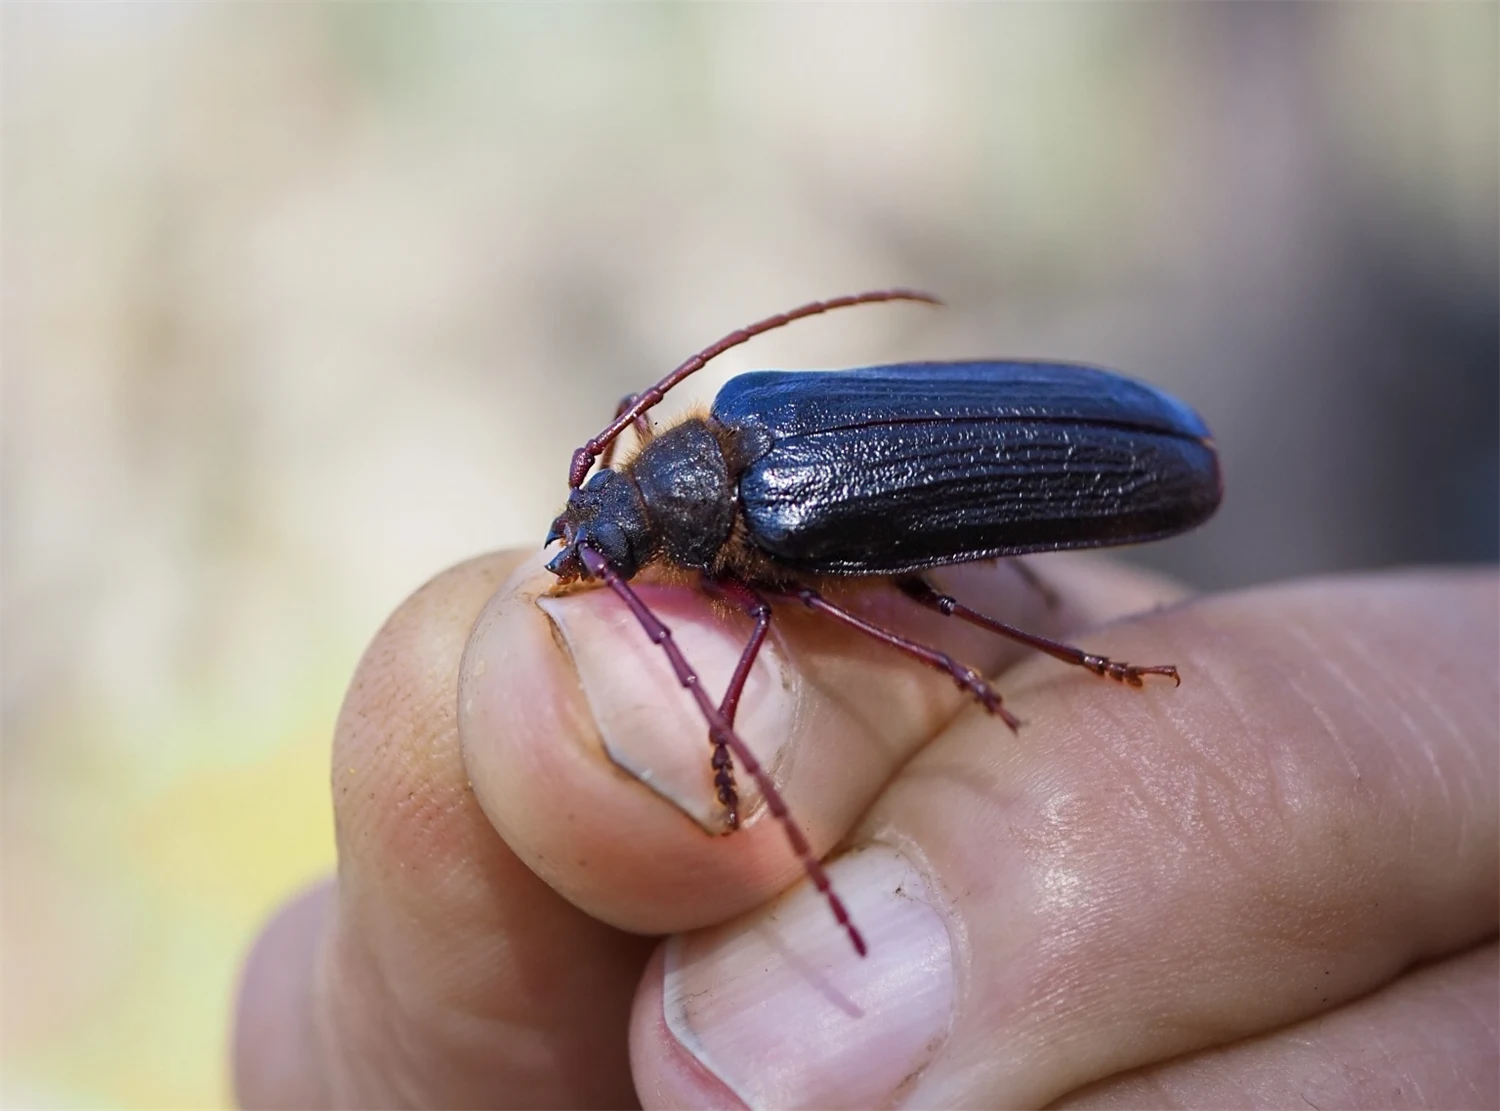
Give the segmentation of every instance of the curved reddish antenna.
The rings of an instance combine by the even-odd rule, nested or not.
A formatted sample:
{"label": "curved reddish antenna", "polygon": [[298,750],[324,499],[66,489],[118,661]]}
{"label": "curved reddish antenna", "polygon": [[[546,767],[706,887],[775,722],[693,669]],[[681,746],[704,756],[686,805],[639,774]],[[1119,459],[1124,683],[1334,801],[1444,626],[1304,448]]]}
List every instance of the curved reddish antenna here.
{"label": "curved reddish antenna", "polygon": [[800,319],[848,306],[889,301],[910,301],[941,305],[941,301],[932,295],[908,288],[868,292],[809,303],[733,332],[686,360],[655,385],[638,395],[630,405],[623,408],[605,429],[574,452],[569,471],[569,486],[574,489],[581,485],[601,452],[640,416],[663,399],[667,391],[700,369],[718,355],[759,335]]}

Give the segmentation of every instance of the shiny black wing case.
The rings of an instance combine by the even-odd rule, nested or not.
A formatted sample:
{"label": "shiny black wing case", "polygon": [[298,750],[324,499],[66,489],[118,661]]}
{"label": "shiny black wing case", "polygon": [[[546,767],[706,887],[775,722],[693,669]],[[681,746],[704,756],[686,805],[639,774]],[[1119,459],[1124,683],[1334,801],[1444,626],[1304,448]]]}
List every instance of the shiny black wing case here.
{"label": "shiny black wing case", "polygon": [[945,362],[905,364],[823,372],[757,371],[734,377],[716,397],[711,416],[732,433],[741,513],[749,542],[791,569],[826,574],[889,574],[998,556],[1149,541],[1192,528],[1211,516],[1222,496],[1218,461],[1208,429],[1193,410],[1158,389],[1108,371],[1069,364],[1034,362]]}

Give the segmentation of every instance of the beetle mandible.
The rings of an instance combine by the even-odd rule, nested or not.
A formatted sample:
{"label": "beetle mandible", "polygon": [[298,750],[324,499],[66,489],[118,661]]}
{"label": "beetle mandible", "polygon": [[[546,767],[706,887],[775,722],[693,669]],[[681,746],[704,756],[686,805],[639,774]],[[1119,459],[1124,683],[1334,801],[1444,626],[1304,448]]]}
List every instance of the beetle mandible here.
{"label": "beetle mandible", "polygon": [[[1197,526],[1213,514],[1223,494],[1217,457],[1209,431],[1194,411],[1159,390],[1108,370],[1054,362],[982,361],[914,363],[824,372],[756,371],[735,377],[718,393],[708,417],[690,417],[656,434],[643,416],[675,386],[720,353],[789,322],[847,306],[885,301],[941,302],[929,294],[896,288],[811,303],[734,332],[685,361],[651,388],[622,402],[613,423],[574,452],[569,473],[570,494],[545,541],[563,546],[547,566],[560,580],[599,579],[618,595],[664,652],[709,725],[714,783],[730,831],[740,824],[734,765],[752,777],[807,873],[862,957],[867,946],[772,781],[733,728],[739,698],[772,619],[771,597],[798,602],[943,672],[1014,731],[1020,725],[982,675],[937,650],[867,621],[819,593],[819,579],[832,576],[884,576],[915,602],[1123,683],[1139,687],[1149,674],[1181,681],[1174,665],[1135,666],[1085,652],[983,616],[927,583],[920,572],[937,566],[1037,552],[1127,544],[1159,539]],[[639,571],[657,562],[695,570],[707,592],[740,607],[755,623],[722,701],[715,706],[664,625],[628,584]],[[632,458],[612,468],[611,451],[625,428],[634,426],[644,444]]]}

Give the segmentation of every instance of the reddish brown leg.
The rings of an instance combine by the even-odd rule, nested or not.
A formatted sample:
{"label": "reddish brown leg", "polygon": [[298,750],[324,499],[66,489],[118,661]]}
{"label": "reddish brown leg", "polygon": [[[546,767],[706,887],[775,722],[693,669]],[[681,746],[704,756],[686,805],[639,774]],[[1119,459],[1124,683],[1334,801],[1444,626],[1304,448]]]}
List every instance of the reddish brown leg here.
{"label": "reddish brown leg", "polygon": [[868,953],[866,943],[831,884],[805,836],[792,818],[785,802],[769,775],[702,688],[700,680],[675,643],[669,630],[618,573],[606,557],[580,544],[578,550],[589,576],[603,580],[628,606],[652,641],[664,650],[680,684],[692,695],[709,726],[714,741],[725,745],[745,772],[754,780],[771,812],[779,821],[795,854],[809,878],[824,896],[835,918],[845,930],[857,953],[862,957]]}
{"label": "reddish brown leg", "polygon": [[[637,416],[633,422],[638,444],[643,444],[652,437],[652,428],[648,419],[643,414]],[[619,441],[617,437],[605,446],[599,461],[600,468],[607,468],[611,466]],[[630,394],[622,398],[616,409],[615,416],[617,419],[638,401],[638,395]]]}
{"label": "reddish brown leg", "polygon": [[914,600],[947,616],[954,616],[992,632],[1012,639],[1067,663],[1082,667],[1101,677],[1106,677],[1137,687],[1143,686],[1143,676],[1158,675],[1172,678],[1180,687],[1180,677],[1174,665],[1138,666],[1087,653],[1077,648],[1032,634],[980,614],[949,596],[941,593],[919,577],[898,580],[897,587]]}
{"label": "reddish brown leg", "polygon": [[1017,731],[1021,722],[1003,706],[1001,696],[975,671],[961,664],[945,653],[913,641],[867,621],[829,601],[815,590],[800,588],[786,592],[786,596],[798,600],[811,609],[825,613],[853,628],[916,659],[937,670],[946,672],[960,688],[975,697],[987,711],[1000,717],[1012,731]]}
{"label": "reddish brown leg", "polygon": [[[771,606],[746,583],[732,579],[714,579],[704,576],[702,582],[706,592],[734,603],[755,621],[755,627],[732,675],[719,709],[728,724],[733,725],[737,714],[737,707],[750,671],[769,630],[772,614]],[[712,765],[719,800],[726,808],[727,832],[739,829],[738,798],[734,779],[732,759],[724,741],[715,740]]]}
{"label": "reddish brown leg", "polygon": [[1038,575],[1032,566],[1021,557],[1015,557],[1010,560],[1010,564],[1029,587],[1038,593],[1049,610],[1056,610],[1060,603],[1060,599],[1054,588]]}

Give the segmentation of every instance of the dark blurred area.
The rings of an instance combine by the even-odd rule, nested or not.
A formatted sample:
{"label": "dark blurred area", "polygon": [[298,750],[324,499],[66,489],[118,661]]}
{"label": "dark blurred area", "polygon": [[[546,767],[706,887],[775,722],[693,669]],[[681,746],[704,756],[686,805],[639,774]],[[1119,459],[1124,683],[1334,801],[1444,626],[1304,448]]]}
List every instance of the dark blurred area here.
{"label": "dark blurred area", "polygon": [[802,323],[729,354],[664,407],[665,417],[747,367],[838,367],[918,358],[1028,356],[1100,363],[1157,383],[1201,410],[1222,446],[1227,502],[1213,523],[1186,538],[1125,553],[1207,588],[1411,562],[1495,561],[1500,550],[1500,132],[1494,4],[640,5],[128,4],[3,6],[3,433],[0,565],[3,569],[3,1094],[6,1105],[200,1106],[225,1099],[221,1046],[237,960],[256,924],[289,889],[332,862],[325,756],[333,715],[361,645],[400,598],[441,568],[490,547],[539,544],[563,499],[569,452],[606,422],[617,400],[731,328],[815,298],[898,284],[933,290],[949,307],[878,306]]}

